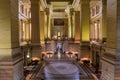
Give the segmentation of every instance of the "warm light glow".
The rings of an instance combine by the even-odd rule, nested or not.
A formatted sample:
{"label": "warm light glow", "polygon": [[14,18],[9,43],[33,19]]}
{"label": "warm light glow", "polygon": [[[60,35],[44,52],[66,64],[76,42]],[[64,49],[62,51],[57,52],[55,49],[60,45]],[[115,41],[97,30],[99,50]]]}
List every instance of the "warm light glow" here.
{"label": "warm light glow", "polygon": [[57,39],[57,35],[56,36],[55,34],[54,39]]}
{"label": "warm light glow", "polygon": [[68,33],[69,36],[67,37],[71,38],[71,22],[70,17],[69,15],[68,22],[68,27],[69,25],[68,30],[69,30]]}
{"label": "warm light glow", "polygon": [[35,61],[36,60],[40,60],[40,58],[36,57],[32,57],[31,60]]}
{"label": "warm light glow", "polygon": [[58,53],[58,59],[62,58],[61,57],[61,53],[59,51]]}
{"label": "warm light glow", "polygon": [[99,39],[102,39],[102,32],[100,24],[100,22],[98,22],[99,34]]}
{"label": "warm light glow", "polygon": [[30,58],[30,55],[28,53],[26,57],[29,58]]}
{"label": "warm light glow", "polygon": [[44,24],[43,22],[44,26],[44,35],[46,39],[47,37],[47,32],[48,34],[47,29],[47,17],[46,14],[44,18],[45,18]]}
{"label": "warm light glow", "polygon": [[25,40],[25,23],[23,21],[23,33],[22,31],[23,36],[23,40]]}
{"label": "warm light glow", "polygon": [[73,31],[72,35],[73,33],[73,38],[75,38],[75,12],[74,15],[72,17],[73,21],[72,19],[73,22],[73,26],[72,24],[73,27]]}
{"label": "warm light glow", "polygon": [[95,39],[97,39],[98,32],[97,34],[98,31],[97,28],[97,23],[93,24],[95,25]]}
{"label": "warm light glow", "polygon": [[26,30],[26,39],[28,42],[29,38],[29,27],[27,23]]}
{"label": "warm light glow", "polygon": [[58,36],[62,35],[60,34],[62,33],[58,32]]}
{"label": "warm light glow", "polygon": [[51,38],[51,24],[50,26],[51,20],[50,21],[51,17],[49,14],[48,26],[48,38]]}
{"label": "warm light glow", "polygon": [[31,29],[32,31],[31,26],[31,22],[30,25],[30,30],[29,37],[31,41]]}
{"label": "warm light glow", "polygon": [[29,58],[30,58],[30,51],[28,50],[26,57]]}
{"label": "warm light glow", "polygon": [[89,27],[85,24],[83,25],[86,25],[82,27],[84,28],[82,31],[82,41],[89,41]]}

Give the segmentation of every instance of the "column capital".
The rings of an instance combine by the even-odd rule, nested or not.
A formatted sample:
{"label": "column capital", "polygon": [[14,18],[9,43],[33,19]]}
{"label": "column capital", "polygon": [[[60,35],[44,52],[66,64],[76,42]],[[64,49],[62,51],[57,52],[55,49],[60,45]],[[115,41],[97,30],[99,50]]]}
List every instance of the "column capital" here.
{"label": "column capital", "polygon": [[73,15],[75,11],[74,8],[70,8],[70,15]]}
{"label": "column capital", "polygon": [[46,15],[49,15],[50,13],[50,9],[49,8],[45,8]]}

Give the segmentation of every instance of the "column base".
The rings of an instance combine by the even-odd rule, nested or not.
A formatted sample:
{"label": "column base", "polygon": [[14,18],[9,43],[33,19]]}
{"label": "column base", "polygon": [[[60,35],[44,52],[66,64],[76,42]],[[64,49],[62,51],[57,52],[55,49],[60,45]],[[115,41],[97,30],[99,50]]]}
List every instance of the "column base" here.
{"label": "column base", "polygon": [[120,80],[120,65],[113,64],[105,60],[102,60],[102,74],[101,79],[104,80]]}
{"label": "column base", "polygon": [[14,61],[16,62],[10,61],[0,61],[0,80],[24,80],[23,67],[23,58],[19,58],[21,59]]}
{"label": "column base", "polygon": [[[120,80],[120,59],[117,58],[117,54],[116,49],[106,48],[106,51],[103,56],[102,61],[102,74],[101,79],[104,80]],[[115,56],[115,54],[116,54],[116,55]]]}
{"label": "column base", "polygon": [[90,56],[90,43],[88,42],[80,42],[80,46],[81,58],[89,58]]}
{"label": "column base", "polygon": [[18,47],[19,48],[14,48],[10,49],[12,48],[8,49],[9,48],[0,49],[0,54],[1,52],[0,57],[0,80],[23,80],[24,76],[23,71],[24,67],[23,69],[23,56],[21,52],[20,53],[20,48]]}
{"label": "column base", "polygon": [[40,58],[41,49],[41,45],[39,44],[34,44],[36,45],[32,45],[32,51],[31,49],[32,55],[32,57],[39,57]]}

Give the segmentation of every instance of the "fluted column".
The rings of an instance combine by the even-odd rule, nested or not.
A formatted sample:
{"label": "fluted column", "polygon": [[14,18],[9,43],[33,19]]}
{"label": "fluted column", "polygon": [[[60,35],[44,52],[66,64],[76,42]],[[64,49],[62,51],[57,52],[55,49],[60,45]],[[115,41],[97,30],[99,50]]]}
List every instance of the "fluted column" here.
{"label": "fluted column", "polygon": [[32,37],[31,41],[32,47],[32,56],[35,57],[40,57],[40,1],[38,0],[31,0],[31,20],[32,32],[31,39]]}
{"label": "fluted column", "polygon": [[107,39],[105,51],[103,55],[102,66],[102,80],[120,80],[120,0],[107,0]]}
{"label": "fluted column", "polygon": [[20,50],[19,41],[19,30],[18,13],[18,0],[0,0],[0,80],[22,80],[23,76],[23,58],[22,54]]}

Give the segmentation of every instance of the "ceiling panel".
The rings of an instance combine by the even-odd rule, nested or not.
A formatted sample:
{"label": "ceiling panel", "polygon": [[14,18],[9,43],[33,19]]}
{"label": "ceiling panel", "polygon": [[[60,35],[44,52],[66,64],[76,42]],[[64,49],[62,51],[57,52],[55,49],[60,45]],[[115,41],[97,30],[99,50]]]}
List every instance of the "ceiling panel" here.
{"label": "ceiling panel", "polygon": [[64,12],[67,7],[67,6],[72,4],[74,0],[46,0],[47,4],[50,4],[52,7],[53,12]]}
{"label": "ceiling panel", "polygon": [[72,4],[74,0],[47,0],[45,1],[49,4],[52,2],[69,2],[69,4]]}
{"label": "ceiling panel", "polygon": [[64,7],[68,5],[68,2],[51,2],[51,4],[55,7],[60,7],[58,6],[63,7]]}

